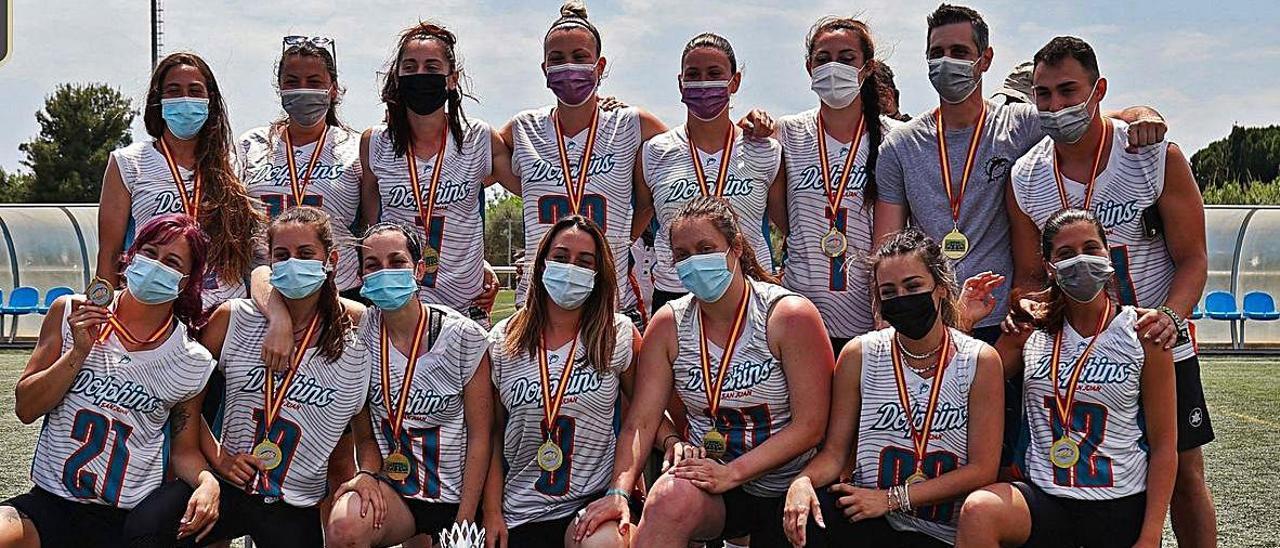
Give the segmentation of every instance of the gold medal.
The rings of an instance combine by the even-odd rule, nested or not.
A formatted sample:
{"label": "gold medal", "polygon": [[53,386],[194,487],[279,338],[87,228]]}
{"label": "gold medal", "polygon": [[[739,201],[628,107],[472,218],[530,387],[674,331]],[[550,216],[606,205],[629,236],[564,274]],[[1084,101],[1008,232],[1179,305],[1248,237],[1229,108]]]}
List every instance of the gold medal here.
{"label": "gold medal", "polygon": [[271,440],[265,440],[255,445],[252,451],[253,456],[258,459],[266,470],[273,470],[281,465],[283,458],[283,453],[281,447]]}
{"label": "gold medal", "polygon": [[1056,468],[1067,469],[1072,467],[1079,461],[1080,455],[1080,449],[1078,443],[1065,435],[1053,442],[1050,448],[1050,460]]}
{"label": "gold medal", "polygon": [[833,226],[822,238],[820,244],[822,250],[824,254],[831,258],[835,258],[844,255],[847,250],[848,244],[847,237]]}
{"label": "gold medal", "polygon": [[86,296],[89,303],[97,306],[104,307],[108,305],[112,302],[114,294],[113,288],[104,280],[100,278],[95,278],[87,287],[85,291]]}
{"label": "gold medal", "polygon": [[708,457],[714,459],[719,459],[723,457],[727,449],[727,445],[725,436],[714,428],[703,435],[702,446],[706,451]]}
{"label": "gold medal", "polygon": [[963,258],[968,254],[970,245],[968,238],[956,228],[944,236],[942,243],[942,251],[944,255],[953,260],[959,260]]}
{"label": "gold medal", "polygon": [[396,450],[386,457],[384,460],[382,471],[389,479],[399,482],[403,481],[409,477],[411,468],[411,464],[409,458],[398,450]]}
{"label": "gold medal", "polygon": [[[442,170],[445,149],[447,148],[448,132],[447,124],[442,130],[440,149],[437,153],[432,170],[432,174],[425,198],[419,180],[415,152],[412,139],[408,139],[408,150],[406,156],[410,179],[409,183],[418,211],[419,219],[424,231],[424,241],[429,243],[422,249],[422,258],[427,274],[435,274],[439,268],[440,251],[430,244],[431,239],[436,193]],[[444,243],[442,237],[440,245]]]}
{"label": "gold medal", "polygon": [[564,454],[560,447],[551,440],[548,440],[539,446],[536,456],[536,461],[539,468],[546,472],[554,472],[562,467],[564,460]]}
{"label": "gold medal", "polygon": [[439,252],[429,244],[422,249],[422,260],[424,264],[424,269],[427,274],[434,274],[438,272],[439,268]]}
{"label": "gold medal", "polygon": [[916,484],[921,483],[927,480],[929,478],[922,472],[916,472],[908,477],[906,480],[906,485],[912,485]]}

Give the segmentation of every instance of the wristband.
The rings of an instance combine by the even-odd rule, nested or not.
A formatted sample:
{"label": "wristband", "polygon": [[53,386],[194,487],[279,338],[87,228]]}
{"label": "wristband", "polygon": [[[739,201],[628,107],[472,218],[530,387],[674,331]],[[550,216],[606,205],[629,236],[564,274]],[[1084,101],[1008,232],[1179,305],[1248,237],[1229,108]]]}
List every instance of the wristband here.
{"label": "wristband", "polygon": [[623,498],[629,503],[631,499],[629,493],[623,490],[616,488],[610,488],[605,492],[604,496],[619,496]]}

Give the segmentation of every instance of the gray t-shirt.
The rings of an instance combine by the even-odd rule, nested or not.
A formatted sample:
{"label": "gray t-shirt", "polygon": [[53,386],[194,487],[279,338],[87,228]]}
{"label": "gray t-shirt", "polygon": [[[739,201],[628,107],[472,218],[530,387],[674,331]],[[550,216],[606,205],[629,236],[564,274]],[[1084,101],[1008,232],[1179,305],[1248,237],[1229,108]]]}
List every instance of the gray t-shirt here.
{"label": "gray t-shirt", "polygon": [[[1013,271],[1008,219],[1005,208],[1004,191],[1013,163],[1045,136],[1039,124],[1036,108],[1027,104],[998,105],[987,101],[988,113],[969,182],[960,206],[959,229],[970,241],[970,252],[955,264],[957,282],[961,283],[970,276],[986,271],[1011,276]],[[908,206],[912,223],[938,242],[955,227],[944,187],[938,155],[935,116],[930,110],[887,134],[881,148],[876,171],[879,199],[889,203]],[[951,170],[953,192],[958,192],[962,182],[964,166],[973,129],[947,130],[946,141]],[[978,323],[977,327],[997,325],[1007,312],[1008,282],[997,290],[997,304],[992,314]]]}

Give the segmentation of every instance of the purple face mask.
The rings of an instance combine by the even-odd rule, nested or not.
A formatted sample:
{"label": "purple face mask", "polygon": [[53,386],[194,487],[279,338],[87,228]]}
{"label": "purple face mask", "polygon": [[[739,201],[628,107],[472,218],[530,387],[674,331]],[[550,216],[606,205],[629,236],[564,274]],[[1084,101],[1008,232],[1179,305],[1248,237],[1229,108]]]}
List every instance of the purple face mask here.
{"label": "purple face mask", "polygon": [[546,71],[547,85],[562,103],[571,107],[579,106],[587,101],[595,91],[598,83],[595,71],[597,65],[591,64],[562,64],[547,67]]}
{"label": "purple face mask", "polygon": [[729,81],[682,81],[682,102],[687,106],[690,113],[699,120],[708,121],[715,119],[727,108],[730,100]]}

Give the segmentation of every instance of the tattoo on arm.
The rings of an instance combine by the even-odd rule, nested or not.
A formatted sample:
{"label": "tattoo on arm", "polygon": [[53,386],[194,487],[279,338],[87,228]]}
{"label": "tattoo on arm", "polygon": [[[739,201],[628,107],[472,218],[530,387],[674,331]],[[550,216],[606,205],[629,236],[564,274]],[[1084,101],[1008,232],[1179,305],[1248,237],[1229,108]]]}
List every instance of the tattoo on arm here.
{"label": "tattoo on arm", "polygon": [[184,407],[176,407],[172,410],[170,419],[172,434],[176,435],[182,432],[186,429],[190,418],[190,415]]}

